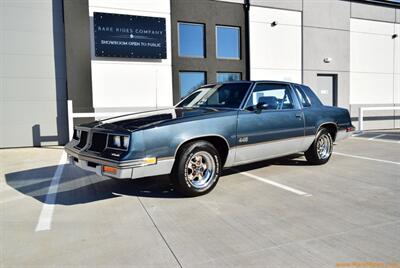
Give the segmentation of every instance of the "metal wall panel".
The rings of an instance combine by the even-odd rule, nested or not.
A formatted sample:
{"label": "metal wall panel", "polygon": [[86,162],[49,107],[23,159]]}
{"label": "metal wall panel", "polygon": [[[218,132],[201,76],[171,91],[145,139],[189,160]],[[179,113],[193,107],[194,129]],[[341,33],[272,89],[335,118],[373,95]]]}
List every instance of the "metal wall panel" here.
{"label": "metal wall panel", "polygon": [[354,18],[373,20],[380,21],[390,22],[394,22],[396,18],[396,12],[395,8],[367,3],[352,2],[351,5],[351,17]]}
{"label": "metal wall panel", "polygon": [[0,55],[0,119],[1,125],[0,148],[11,147],[50,145],[64,144],[68,138],[66,104],[66,86],[65,65],[64,32],[62,6],[62,0],[48,0],[46,1],[2,1],[0,7],[0,34],[1,38]]}
{"label": "metal wall panel", "polygon": [[349,29],[350,6],[350,2],[346,1],[330,0],[319,1],[311,0],[303,0],[303,26],[312,26],[320,28],[338,29],[347,30]]}
{"label": "metal wall panel", "polygon": [[253,6],[268,7],[282,9],[289,10],[302,11],[302,0],[289,0],[285,1],[279,0],[250,0],[250,4]]}
{"label": "metal wall panel", "polygon": [[[351,113],[353,118],[358,118],[359,112],[359,107],[379,106],[394,106],[399,104],[397,97],[399,89],[397,85],[396,76],[398,51],[397,40],[392,38],[396,26],[394,23],[351,18],[350,61],[350,84],[351,88],[350,97]],[[371,111],[366,114],[365,129],[374,129],[391,128],[395,127],[395,120],[394,115],[398,112],[390,111]]]}
{"label": "metal wall panel", "polygon": [[301,12],[261,7],[250,7],[250,57],[251,79],[258,80],[282,80],[301,83],[302,53],[302,39],[301,16]]}

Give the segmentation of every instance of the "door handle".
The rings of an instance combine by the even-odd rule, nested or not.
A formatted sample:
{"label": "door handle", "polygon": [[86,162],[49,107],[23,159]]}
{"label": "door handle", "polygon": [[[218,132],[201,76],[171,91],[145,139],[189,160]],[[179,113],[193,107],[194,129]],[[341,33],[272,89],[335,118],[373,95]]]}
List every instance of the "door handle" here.
{"label": "door handle", "polygon": [[295,114],[296,117],[301,119],[302,117],[302,113],[300,112]]}

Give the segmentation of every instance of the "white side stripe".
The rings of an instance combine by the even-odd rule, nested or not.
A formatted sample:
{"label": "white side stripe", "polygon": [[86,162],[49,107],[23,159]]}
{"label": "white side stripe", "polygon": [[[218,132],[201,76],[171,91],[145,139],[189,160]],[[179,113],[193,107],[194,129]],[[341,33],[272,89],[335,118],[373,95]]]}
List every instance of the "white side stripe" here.
{"label": "white side stripe", "polygon": [[246,176],[260,181],[274,186],[285,190],[289,191],[298,195],[309,197],[312,196],[312,195],[299,190],[293,188],[276,182],[260,177],[247,172],[241,172],[239,173]]}
{"label": "white side stripe", "polygon": [[345,153],[333,152],[333,154],[343,156],[354,158],[356,158],[366,160],[381,162],[391,164],[400,165],[400,162],[396,162],[392,161],[379,159],[366,157],[362,156],[346,154]]}
{"label": "white side stripe", "polygon": [[37,232],[40,231],[51,230],[51,225],[54,209],[59,182],[65,165],[67,161],[67,156],[65,152],[63,152],[57,168],[53,177],[51,181],[51,184],[48,190],[45,201],[43,205],[35,231]]}

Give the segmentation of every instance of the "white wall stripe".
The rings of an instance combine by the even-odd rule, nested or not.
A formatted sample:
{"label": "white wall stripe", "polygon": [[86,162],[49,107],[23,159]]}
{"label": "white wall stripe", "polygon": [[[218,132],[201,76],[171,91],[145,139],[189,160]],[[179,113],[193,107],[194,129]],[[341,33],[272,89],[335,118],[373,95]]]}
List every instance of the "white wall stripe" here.
{"label": "white wall stripe", "polygon": [[51,181],[51,184],[48,190],[45,201],[43,205],[35,231],[37,232],[40,231],[50,230],[51,226],[54,209],[59,182],[64,168],[64,166],[67,162],[67,156],[65,152],[63,152],[57,168],[53,177]]}

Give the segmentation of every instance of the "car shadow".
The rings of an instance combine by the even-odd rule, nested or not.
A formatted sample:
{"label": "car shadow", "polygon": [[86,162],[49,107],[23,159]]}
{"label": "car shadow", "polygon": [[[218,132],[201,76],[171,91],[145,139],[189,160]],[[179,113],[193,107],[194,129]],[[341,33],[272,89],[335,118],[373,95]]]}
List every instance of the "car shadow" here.
{"label": "car shadow", "polygon": [[[185,198],[176,192],[171,181],[169,176],[160,176],[150,177],[132,180],[128,179],[124,180],[112,179],[105,177],[98,176],[93,173],[82,170],[68,164],[65,164],[53,204],[66,205],[71,205],[82,204],[124,196],[158,198]],[[30,196],[43,203],[47,203],[46,198],[48,194],[52,179],[58,166],[50,166],[45,167],[21,171],[5,174],[6,183],[11,187],[25,195]],[[276,165],[300,166],[307,165],[306,161],[297,159],[300,155],[293,155],[288,157],[259,162],[227,169],[223,171],[222,176],[230,175],[254,169]],[[53,200],[51,197],[47,200]]]}
{"label": "car shadow", "polygon": [[[132,180],[121,180],[98,176],[96,174],[79,169],[71,165],[65,164],[56,194],[55,204],[70,205],[88,203],[96,201],[124,196],[132,196],[162,198],[181,198],[174,190],[168,176],[160,176],[144,178]],[[6,174],[5,177],[6,182],[9,186],[26,195],[30,196],[43,203],[46,203],[46,199],[52,179],[58,166],[49,166],[40,168],[21,171]]]}
{"label": "car shadow", "polygon": [[250,171],[256,169],[267,167],[273,165],[295,166],[306,166],[311,165],[304,159],[297,159],[302,156],[304,155],[301,154],[295,154],[287,156],[273,159],[260,161],[248,164],[246,164],[225,169],[222,174],[222,176],[226,176],[242,172]]}

